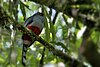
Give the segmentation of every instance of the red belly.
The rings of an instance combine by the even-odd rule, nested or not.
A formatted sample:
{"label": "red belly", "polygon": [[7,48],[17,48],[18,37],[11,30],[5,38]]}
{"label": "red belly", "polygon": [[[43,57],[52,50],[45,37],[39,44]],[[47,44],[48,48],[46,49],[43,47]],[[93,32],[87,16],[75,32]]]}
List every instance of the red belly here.
{"label": "red belly", "polygon": [[[38,36],[41,32],[41,31],[38,27],[34,26],[28,26],[28,30],[29,29],[33,32]],[[27,40],[32,42],[32,40],[30,36],[26,34],[25,33],[22,37],[23,40]]]}
{"label": "red belly", "polygon": [[37,35],[38,35],[42,32],[41,31],[38,27],[34,26],[28,26],[28,30],[29,29]]}

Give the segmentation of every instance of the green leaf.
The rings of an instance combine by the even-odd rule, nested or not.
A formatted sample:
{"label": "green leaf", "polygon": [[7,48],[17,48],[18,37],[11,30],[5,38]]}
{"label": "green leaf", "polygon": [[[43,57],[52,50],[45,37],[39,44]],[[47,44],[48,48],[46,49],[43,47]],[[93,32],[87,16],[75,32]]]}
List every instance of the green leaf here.
{"label": "green leaf", "polygon": [[[49,20],[50,24],[50,31],[48,31],[52,33],[52,40],[55,41],[55,31],[53,23],[51,21],[51,16],[47,11],[45,7],[44,6],[44,10],[46,15]],[[52,11],[51,9],[51,13],[52,15]],[[49,32],[49,34],[50,34],[50,33]]]}
{"label": "green leaf", "polygon": [[23,6],[24,6],[28,9],[31,10],[28,5],[27,5],[23,3],[22,2]]}
{"label": "green leaf", "polygon": [[55,30],[54,26],[52,22],[50,22],[50,30],[52,34],[52,40],[55,41]]}
{"label": "green leaf", "polygon": [[55,29],[53,24],[51,20],[52,10],[51,8],[50,10],[49,20],[50,22],[50,31],[52,34],[52,41],[55,41]]}
{"label": "green leaf", "polygon": [[12,0],[9,0],[9,12],[12,16],[13,9],[12,5],[13,7],[13,5],[11,1]]}
{"label": "green leaf", "polygon": [[48,18],[50,19],[51,16],[49,15],[46,9],[47,8],[43,6],[43,7],[45,14],[47,17]]}
{"label": "green leaf", "polygon": [[50,30],[49,29],[47,20],[45,20],[45,28],[46,40],[49,41],[50,41]]}
{"label": "green leaf", "polygon": [[44,27],[45,25],[45,30],[46,40],[49,41],[50,41],[50,31],[47,19],[46,15],[47,16],[48,15],[47,11],[45,7],[43,7],[45,16],[45,22]]}
{"label": "green leaf", "polygon": [[20,8],[22,12],[24,19],[25,21],[26,17],[26,13],[25,8],[22,2],[20,0]]}
{"label": "green leaf", "polygon": [[3,63],[5,61],[1,56],[0,59],[0,63]]}
{"label": "green leaf", "polygon": [[66,24],[67,25],[68,25],[67,18],[68,20],[68,16],[64,14],[63,15],[64,20]]}

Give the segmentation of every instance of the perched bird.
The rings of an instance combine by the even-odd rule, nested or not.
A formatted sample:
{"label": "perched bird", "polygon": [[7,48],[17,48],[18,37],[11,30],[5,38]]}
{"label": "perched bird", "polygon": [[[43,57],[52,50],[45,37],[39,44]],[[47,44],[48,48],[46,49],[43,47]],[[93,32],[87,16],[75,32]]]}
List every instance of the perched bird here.
{"label": "perched bird", "polygon": [[[43,13],[38,12],[36,13],[32,16],[27,19],[24,24],[24,26],[30,30],[38,36],[41,32],[44,26],[44,18]],[[25,67],[26,61],[26,54],[28,47],[29,47],[33,44],[35,40],[32,40],[30,36],[27,34],[23,34],[22,36],[23,44],[22,57],[22,63]]]}

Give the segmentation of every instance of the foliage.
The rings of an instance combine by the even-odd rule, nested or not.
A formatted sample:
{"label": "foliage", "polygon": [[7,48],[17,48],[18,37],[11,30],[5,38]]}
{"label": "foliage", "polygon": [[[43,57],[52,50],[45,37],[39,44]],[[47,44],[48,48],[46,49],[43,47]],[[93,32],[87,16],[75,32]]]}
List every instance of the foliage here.
{"label": "foliage", "polygon": [[[82,1],[75,0],[75,3],[74,0],[69,1],[65,7],[63,7],[63,10],[58,10],[62,8],[58,6],[57,5],[54,9],[46,7],[49,5],[45,6],[44,7],[45,3],[43,0],[44,5],[41,5],[31,1],[15,0],[1,0],[0,3],[0,7],[4,8],[3,9],[3,10],[0,9],[0,50],[0,67],[13,67],[17,66],[22,67],[21,61],[22,51],[22,42],[21,38],[22,34],[20,31],[19,32],[15,25],[15,22],[13,22],[9,19],[6,19],[6,18],[6,14],[4,15],[1,14],[7,12],[8,15],[18,23],[23,25],[23,24],[26,19],[27,18],[32,15],[36,12],[38,11],[42,11],[44,13],[45,17],[45,26],[40,36],[46,41],[51,44],[52,44],[52,46],[59,50],[60,50],[65,53],[69,56],[76,59],[86,63],[88,64],[87,66],[92,65],[90,66],[97,67],[92,64],[96,62],[91,62],[91,60],[95,59],[95,58],[92,59],[87,57],[90,57],[92,49],[91,48],[91,46],[86,46],[88,45],[92,45],[96,47],[97,48],[93,48],[94,50],[93,54],[95,54],[95,56],[99,59],[96,61],[100,61],[98,56],[100,56],[100,52],[99,54],[100,48],[99,44],[100,42],[100,21],[99,23],[100,17],[100,1],[98,0],[90,0],[85,1],[81,0]],[[44,65],[50,63],[55,64],[59,64],[57,63],[62,62],[67,66],[69,66],[68,63],[73,61],[66,62],[66,63],[59,57],[58,57],[48,50],[47,48],[44,50],[44,46],[40,45],[42,44],[36,41],[29,49],[27,53],[27,67],[38,67],[40,64],[41,59],[43,55],[43,51],[44,51],[43,64]],[[60,8],[58,9],[54,10],[56,9],[55,8]],[[56,4],[58,3],[60,2],[56,2]],[[90,49],[91,50],[88,50],[86,49]],[[85,59],[83,57],[84,55]],[[1,19],[4,18],[5,18],[5,19]],[[4,21],[7,20],[9,21]],[[52,1],[51,3],[53,3]],[[54,4],[53,6],[55,6]],[[50,7],[52,7],[51,5]],[[86,50],[86,52],[84,51]],[[94,57],[94,55],[92,56]],[[37,1],[38,3],[38,0]],[[61,11],[63,12],[60,12]]]}

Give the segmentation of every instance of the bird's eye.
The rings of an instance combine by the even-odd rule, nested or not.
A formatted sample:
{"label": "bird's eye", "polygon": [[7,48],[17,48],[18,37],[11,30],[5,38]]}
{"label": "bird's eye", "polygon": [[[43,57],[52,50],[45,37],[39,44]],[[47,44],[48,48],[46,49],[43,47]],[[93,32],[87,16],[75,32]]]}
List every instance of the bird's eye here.
{"label": "bird's eye", "polygon": [[43,16],[43,13],[39,13],[40,16]]}

